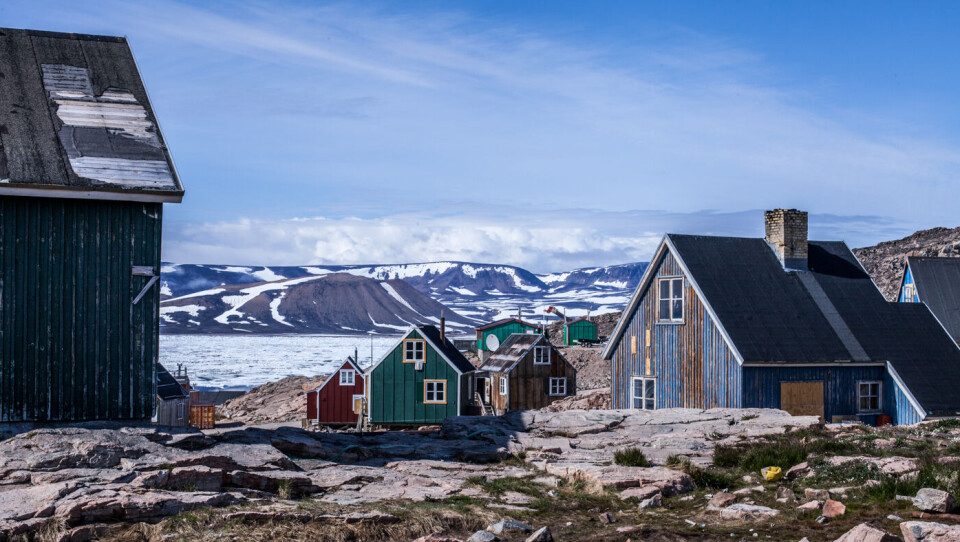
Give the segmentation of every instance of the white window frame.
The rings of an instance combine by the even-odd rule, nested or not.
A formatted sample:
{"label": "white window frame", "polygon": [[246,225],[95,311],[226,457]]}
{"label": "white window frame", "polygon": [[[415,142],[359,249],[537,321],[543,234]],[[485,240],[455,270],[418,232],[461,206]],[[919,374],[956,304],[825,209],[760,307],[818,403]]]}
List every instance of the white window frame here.
{"label": "white window frame", "polygon": [[356,371],[352,369],[344,369],[339,372],[339,384],[342,386],[355,386],[355,379]]}
{"label": "white window frame", "polygon": [[[426,341],[422,339],[404,339],[403,354],[403,363],[410,363],[425,362],[426,354]],[[408,350],[408,347],[413,347]]]}
{"label": "white window frame", "polygon": [[498,384],[498,391],[501,396],[507,396],[509,388],[508,380],[506,376],[500,376]]}
{"label": "white window frame", "polygon": [[[447,382],[444,380],[424,380],[424,404],[447,404],[447,399],[446,386]],[[434,397],[431,399],[431,395]]]}
{"label": "white window frame", "polygon": [[[684,320],[684,311],[685,279],[681,276],[672,276],[658,279],[658,321],[666,323],[682,323]],[[662,310],[664,301],[668,302],[668,314],[664,315]],[[676,301],[679,301],[679,315],[675,314],[673,308]],[[673,288],[679,283],[679,295]]]}
{"label": "white window frame", "polygon": [[[551,361],[551,348],[547,346],[535,346],[534,349],[534,365],[550,365]],[[546,351],[546,355],[544,355],[544,351]]]}
{"label": "white window frame", "polygon": [[179,420],[183,420],[184,418],[184,412],[185,408],[184,401],[180,399],[177,403],[177,419]]}
{"label": "white window frame", "polygon": [[567,396],[567,377],[550,377],[549,382],[549,396]]}
{"label": "white window frame", "polygon": [[[879,380],[864,380],[862,381],[857,381],[857,412],[861,414],[868,414],[883,412],[883,382]],[[863,399],[872,399],[876,397],[877,409],[865,409],[861,406]],[[862,394],[862,386],[868,386],[868,395]],[[876,393],[870,393],[870,386],[876,386]]]}
{"label": "white window frame", "polygon": [[[916,294],[915,291],[916,289],[914,283],[909,283],[904,285],[903,289],[902,302],[914,302]],[[909,296],[907,295],[909,292]]]}
{"label": "white window frame", "polygon": [[[657,386],[655,377],[641,376],[634,376],[631,381],[631,400],[630,407],[634,409],[647,410],[657,410]],[[652,388],[653,392],[651,399],[643,395],[639,397],[636,395],[637,387],[636,385],[637,381],[641,381],[641,393],[643,394],[647,388],[646,381],[652,381],[653,385]],[[648,403],[652,400],[652,406],[647,409]],[[640,402],[640,406],[637,406],[638,399]]]}

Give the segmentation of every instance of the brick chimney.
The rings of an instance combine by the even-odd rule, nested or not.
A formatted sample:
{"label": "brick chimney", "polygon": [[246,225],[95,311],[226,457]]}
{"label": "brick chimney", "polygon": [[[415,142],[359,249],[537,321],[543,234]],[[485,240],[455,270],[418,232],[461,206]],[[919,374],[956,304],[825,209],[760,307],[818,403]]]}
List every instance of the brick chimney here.
{"label": "brick chimney", "polygon": [[790,209],[773,209],[765,212],[765,239],[777,255],[784,268],[790,270],[808,270],[808,217],[807,212]]}

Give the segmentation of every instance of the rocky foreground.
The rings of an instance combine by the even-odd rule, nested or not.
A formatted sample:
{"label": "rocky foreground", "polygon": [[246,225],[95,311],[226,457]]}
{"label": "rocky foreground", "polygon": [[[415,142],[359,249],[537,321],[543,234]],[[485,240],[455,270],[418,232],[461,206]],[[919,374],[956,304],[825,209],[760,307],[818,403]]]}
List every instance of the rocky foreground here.
{"label": "rocky foreground", "polygon": [[[503,417],[453,417],[437,430],[365,433],[311,432],[288,426],[237,427],[209,431],[169,432],[155,428],[46,428],[21,433],[0,443],[0,539],[87,540],[93,539],[368,540],[548,540],[635,540],[720,539],[833,540],[863,521],[882,534],[844,540],[939,540],[959,540],[953,498],[947,490],[957,484],[960,428],[902,429],[847,427],[832,432],[818,428],[816,417],[794,417],[777,410],[677,410],[522,412]],[[781,464],[786,475],[781,481],[763,482],[757,465]],[[931,526],[929,515],[914,523],[911,513],[935,514],[942,526]]]}

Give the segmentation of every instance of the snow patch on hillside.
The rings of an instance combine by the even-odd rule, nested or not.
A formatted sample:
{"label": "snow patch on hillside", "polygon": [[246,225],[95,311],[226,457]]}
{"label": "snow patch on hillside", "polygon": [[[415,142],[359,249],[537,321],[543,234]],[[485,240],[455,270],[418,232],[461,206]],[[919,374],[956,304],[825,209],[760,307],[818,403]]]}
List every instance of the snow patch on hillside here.
{"label": "snow patch on hillside", "polygon": [[280,290],[284,290],[290,286],[319,279],[323,276],[308,276],[277,283],[268,283],[239,290],[241,295],[224,296],[221,298],[223,302],[231,306],[231,308],[213,319],[217,322],[226,325],[230,324],[229,319],[233,315],[241,319],[245,316],[240,309],[248,302],[265,292]]}
{"label": "snow patch on hillside", "polygon": [[281,292],[277,297],[272,300],[269,306],[271,311],[271,314],[274,320],[282,324],[292,327],[295,327],[286,320],[279,312],[279,308],[282,301],[286,294],[286,292]]}
{"label": "snow patch on hillside", "polygon": [[276,273],[268,267],[265,267],[261,270],[250,273],[255,277],[265,282],[271,282],[285,279],[285,277]]}
{"label": "snow patch on hillside", "polygon": [[389,295],[416,314],[421,314],[409,304],[391,285],[385,282],[381,282],[380,285]]}

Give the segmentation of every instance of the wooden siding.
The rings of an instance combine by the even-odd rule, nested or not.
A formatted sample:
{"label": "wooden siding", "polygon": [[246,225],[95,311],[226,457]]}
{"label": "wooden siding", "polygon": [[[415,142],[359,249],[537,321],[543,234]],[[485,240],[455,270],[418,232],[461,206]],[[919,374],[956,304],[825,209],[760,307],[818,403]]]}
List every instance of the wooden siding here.
{"label": "wooden siding", "polygon": [[924,417],[920,414],[894,379],[889,372],[885,372],[883,380],[884,384],[883,396],[884,404],[884,412],[890,416],[894,425],[904,425],[915,424],[923,421]]}
{"label": "wooden siding", "polygon": [[[789,367],[764,366],[764,367],[743,367],[743,408],[781,408],[781,382],[823,382],[824,390],[824,415],[827,422],[831,421],[833,416],[846,415],[857,415],[857,382],[862,381],[883,381],[886,371],[883,366]],[[863,414],[858,417],[867,424],[875,424],[876,414]]]}
{"label": "wooden siding", "polygon": [[[697,295],[689,280],[684,276],[684,306],[682,323],[657,323],[659,278],[683,276],[682,269],[669,251],[656,264],[656,271],[635,312],[624,317],[629,318],[623,338],[619,341],[611,360],[612,408],[631,408],[632,378],[636,376],[654,376],[657,380],[657,408],[686,407],[690,408],[741,407],[741,370],[733,353]],[[646,375],[648,354],[652,375]]]}
{"label": "wooden siding", "polygon": [[581,320],[564,326],[564,344],[568,346],[578,344],[581,339],[592,341],[598,340],[598,329],[596,324],[585,320]]}
{"label": "wooden siding", "polygon": [[158,351],[159,284],[155,284],[135,306],[131,303],[150,278],[132,275],[132,266],[146,266],[159,275],[162,208],[158,203],[111,202],[2,196],[0,200],[0,421],[36,421],[126,419],[145,419],[153,416],[155,396],[155,367]]}
{"label": "wooden siding", "polygon": [[[157,399],[157,425],[163,426],[184,427],[189,425],[190,407],[190,401],[188,397],[165,400]],[[178,417],[178,405],[183,405],[183,413],[182,417]]]}
{"label": "wooden siding", "polygon": [[478,351],[490,351],[486,346],[486,341],[488,336],[493,335],[497,336],[501,345],[511,334],[518,333],[526,333],[531,330],[536,333],[540,333],[540,328],[532,326],[525,325],[515,321],[510,321],[492,328],[477,331],[477,347]]}
{"label": "wooden siding", "polygon": [[[560,354],[558,349],[551,345],[550,365],[534,364],[534,355],[532,347],[509,373],[488,373],[491,379],[491,406],[499,413],[516,410],[530,410],[542,408],[563,397],[576,394],[576,370]],[[549,396],[549,378],[567,378],[566,396]],[[508,380],[507,397],[502,396],[499,391],[499,380],[505,376]]]}
{"label": "wooden siding", "polygon": [[[374,424],[440,424],[446,417],[460,415],[459,407],[463,398],[464,390],[458,390],[459,376],[457,372],[428,342],[426,346],[426,360],[421,371],[416,371],[414,363],[403,363],[403,344],[402,342],[367,376],[369,385],[370,422]],[[424,380],[438,379],[446,381],[447,404],[424,404]],[[412,330],[406,338],[422,338],[418,332]]]}
{"label": "wooden siding", "polygon": [[318,398],[319,396],[317,390],[312,390],[307,392],[306,396],[307,398],[307,413],[306,417],[310,420],[318,420]]}
{"label": "wooden siding", "polygon": [[915,285],[909,265],[905,269],[904,276],[898,294],[898,302],[919,302],[918,294],[914,286],[914,294],[911,300],[907,298],[904,286],[909,285]]}
{"label": "wooden siding", "polygon": [[364,383],[366,376],[359,372],[355,373],[354,386],[341,386],[340,381],[340,372],[345,369],[353,370],[352,364],[346,363],[328,378],[332,379],[319,390],[317,419],[320,424],[356,424],[359,416],[354,412],[353,395],[363,395],[365,391]]}

